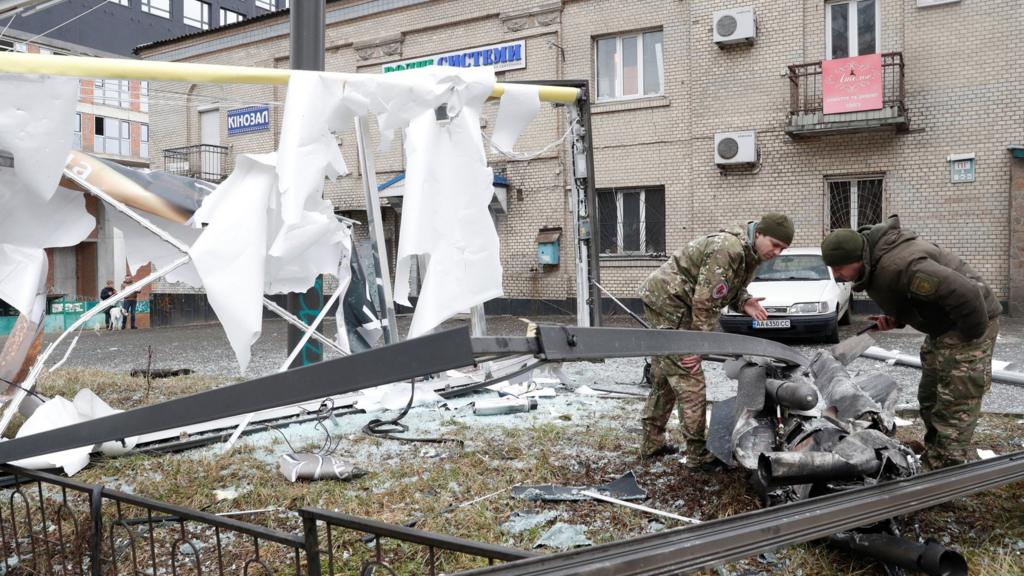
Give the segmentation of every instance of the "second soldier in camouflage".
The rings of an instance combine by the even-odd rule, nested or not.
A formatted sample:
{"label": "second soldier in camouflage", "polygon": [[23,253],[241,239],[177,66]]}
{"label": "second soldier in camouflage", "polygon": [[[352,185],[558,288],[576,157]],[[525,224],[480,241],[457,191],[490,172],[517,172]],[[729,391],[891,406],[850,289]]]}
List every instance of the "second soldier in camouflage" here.
{"label": "second soldier in camouflage", "polygon": [[[774,258],[793,241],[794,226],[785,214],[767,214],[759,221],[729,228],[695,239],[676,252],[641,284],[640,294],[651,328],[710,331],[715,328],[721,309],[727,306],[761,320],[768,316],[757,298],[752,298],[746,288],[760,262]],[[700,356],[666,356],[652,358],[651,388],[642,419],[644,436],[641,447],[641,456],[650,457],[670,452],[672,448],[666,441],[666,427],[673,408],[677,408],[687,452],[687,465],[696,468],[711,466],[715,459],[705,447],[706,409],[705,383]]]}

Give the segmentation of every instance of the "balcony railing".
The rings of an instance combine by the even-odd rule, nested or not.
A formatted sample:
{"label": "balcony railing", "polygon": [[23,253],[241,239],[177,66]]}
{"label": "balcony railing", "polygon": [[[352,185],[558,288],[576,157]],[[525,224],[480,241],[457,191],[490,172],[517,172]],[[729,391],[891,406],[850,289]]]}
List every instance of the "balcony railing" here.
{"label": "balcony railing", "polygon": [[789,66],[790,94],[790,109],[786,132],[793,137],[824,135],[881,129],[905,130],[909,128],[909,117],[906,105],[903,54],[899,52],[881,53],[883,76],[883,108],[876,110],[836,114],[824,114],[822,90],[822,65],[821,61]]}
{"label": "balcony railing", "polygon": [[230,172],[228,161],[227,147],[207,144],[201,144],[162,150],[163,154],[165,171],[172,174],[218,183],[224,180]]}

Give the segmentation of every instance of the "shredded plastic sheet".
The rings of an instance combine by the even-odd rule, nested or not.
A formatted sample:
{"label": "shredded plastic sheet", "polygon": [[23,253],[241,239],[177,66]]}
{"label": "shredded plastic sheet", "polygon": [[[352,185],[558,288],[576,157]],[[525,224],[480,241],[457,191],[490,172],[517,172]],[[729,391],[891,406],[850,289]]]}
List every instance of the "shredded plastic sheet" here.
{"label": "shredded plastic sheet", "polygon": [[499,526],[504,531],[511,534],[519,534],[546,523],[558,517],[559,513],[555,511],[548,511],[535,514],[525,511],[517,511],[512,513],[508,520]]}
{"label": "shredded plastic sheet", "polygon": [[[354,406],[369,413],[382,410],[401,410],[408,404],[410,392],[412,388],[408,383],[393,383],[362,390],[360,398],[355,402]],[[415,386],[413,401],[413,407],[431,404],[443,403],[444,399],[435,392],[431,383],[427,382],[417,382]]]}
{"label": "shredded plastic sheet", "polygon": [[[18,431],[16,438],[27,436],[111,415],[123,411],[112,408],[90,390],[86,388],[78,392],[72,402],[58,395],[43,403],[26,421]],[[68,476],[72,476],[87,465],[95,446],[90,445],[14,462],[12,464],[31,469],[47,469],[57,467],[62,468]],[[119,441],[104,442],[99,448],[102,453],[113,456],[122,455],[134,448],[138,437],[132,437]]]}
{"label": "shredded plastic sheet", "polygon": [[0,213],[0,297],[26,315],[31,315],[35,305],[40,275],[45,274],[47,262],[43,248],[76,245],[87,237],[95,225],[93,217],[86,212],[84,198],[79,194],[57,187],[70,149],[78,86],[78,79],[9,75],[0,75],[0,205],[3,209]]}
{"label": "shredded plastic sheet", "polygon": [[500,100],[500,106],[491,140],[493,152],[511,152],[516,141],[526,127],[538,113],[540,107],[539,86],[526,85],[506,84],[505,91]]}

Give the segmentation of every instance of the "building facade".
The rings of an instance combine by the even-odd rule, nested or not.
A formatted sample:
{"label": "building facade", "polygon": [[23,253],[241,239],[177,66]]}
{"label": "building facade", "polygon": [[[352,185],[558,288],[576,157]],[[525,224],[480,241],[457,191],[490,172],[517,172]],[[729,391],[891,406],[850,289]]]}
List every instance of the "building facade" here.
{"label": "building facade", "polygon": [[52,6],[44,6],[39,11],[24,10],[11,20],[10,30],[22,32],[31,37],[42,35],[47,38],[123,56],[130,56],[138,45],[231,24],[288,7],[289,0],[65,0]]}
{"label": "building facade", "polygon": [[[327,3],[326,63],[328,71],[377,73],[444,61],[468,65],[485,62],[484,53],[522,56],[500,65],[499,81],[589,80],[591,88],[595,175],[600,207],[602,284],[620,297],[633,298],[642,279],[674,250],[692,238],[773,210],[790,213],[797,227],[795,245],[816,245],[831,228],[875,223],[892,212],[931,241],[953,249],[978,270],[1013,310],[1024,312],[1024,164],[1024,109],[1018,101],[1024,79],[1014,63],[1013,37],[1024,27],[1024,5],[1014,0],[647,0],[625,4],[609,0],[478,2],[403,0],[360,2],[347,0]],[[520,313],[574,309],[573,222],[570,210],[571,159],[565,146],[527,162],[491,155],[492,166],[507,180],[506,199],[494,215],[502,244],[506,301],[491,303],[493,310]],[[227,172],[234,154],[274,150],[279,132],[285,87],[161,84],[161,89],[188,93],[187,100],[151,108],[155,168],[173,168],[174,158],[160,152],[216,140],[226,156],[216,165]],[[146,59],[271,67],[288,67],[287,13],[152,44],[138,51]],[[830,60],[864,56],[877,62],[881,108],[836,112]],[[564,110],[546,106],[516,145],[522,151],[538,150],[561,137],[568,126]],[[364,201],[357,169],[328,186],[326,193],[340,213],[363,220]],[[538,232],[561,229],[561,265],[542,264],[537,257]],[[249,133],[229,130],[228,118],[247,108],[267,111],[265,125]],[[398,143],[376,160],[380,181],[396,179],[404,168]],[[390,249],[400,236],[400,201],[395,193],[384,216]],[[339,138],[348,166],[357,166],[354,132]],[[496,105],[484,117],[493,126]]]}

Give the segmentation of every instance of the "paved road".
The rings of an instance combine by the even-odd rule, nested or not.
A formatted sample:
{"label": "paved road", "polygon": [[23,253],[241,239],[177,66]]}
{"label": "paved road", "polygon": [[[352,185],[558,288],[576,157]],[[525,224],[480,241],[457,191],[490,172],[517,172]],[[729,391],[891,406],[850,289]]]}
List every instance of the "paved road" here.
{"label": "paved road", "polygon": [[[152,349],[153,367],[168,368],[188,367],[200,373],[236,377],[240,376],[235,358],[219,325],[211,324],[140,331],[104,332],[84,331],[64,366],[87,367],[123,372],[146,365],[148,352]],[[581,384],[601,383],[633,383],[639,380],[643,362],[639,359],[618,359],[600,363],[576,363],[565,368]],[[253,347],[253,360],[245,375],[249,378],[274,372],[285,359],[286,326],[281,320],[265,321],[263,335]],[[850,365],[852,370],[861,372],[884,371],[894,376],[901,384],[901,404],[910,407],[916,406],[916,391],[920,371],[910,367],[888,366],[881,362],[861,358]],[[1004,317],[995,355],[996,359],[1016,363],[1024,372],[1024,320]],[[1016,386],[995,384],[985,401],[984,410],[1024,414],[1024,390]],[[916,354],[924,336],[910,328],[875,335],[878,345],[886,349],[897,349],[908,354]],[[709,396],[714,401],[734,395],[735,383],[724,376],[719,366],[706,362]],[[525,324],[515,317],[490,317],[488,321],[488,333],[495,335],[524,335]],[[606,324],[616,326],[636,326],[630,318],[621,315],[607,319]],[[813,343],[793,343],[808,357],[823,345]],[[572,323],[572,317],[536,317],[535,321]],[[866,321],[862,318],[855,318],[852,326],[842,328],[842,336],[851,335],[854,327]],[[399,317],[400,332],[407,330],[410,317]],[[62,357],[66,347],[62,347],[50,361],[50,366]],[[458,320],[448,322],[445,326],[459,326],[467,323]],[[328,325],[328,333],[333,334],[333,325]]]}

